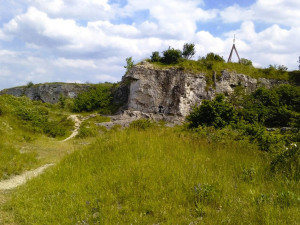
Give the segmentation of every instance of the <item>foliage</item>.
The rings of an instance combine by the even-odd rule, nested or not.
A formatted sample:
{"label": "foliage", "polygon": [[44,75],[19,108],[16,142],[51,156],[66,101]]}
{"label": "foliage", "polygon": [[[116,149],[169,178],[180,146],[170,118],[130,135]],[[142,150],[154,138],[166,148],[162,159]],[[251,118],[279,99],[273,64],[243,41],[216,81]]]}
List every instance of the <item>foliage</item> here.
{"label": "foliage", "polygon": [[129,72],[134,65],[134,60],[133,62],[132,57],[128,57],[127,59],[126,57],[126,66],[123,67],[126,68],[126,73]]}
{"label": "foliage", "polygon": [[297,70],[293,71],[289,71],[288,73],[290,83],[291,82],[299,86],[300,84],[300,70]]}
{"label": "foliage", "polygon": [[6,106],[4,111],[8,114],[12,114],[19,121],[23,128],[31,132],[38,133],[43,133],[49,136],[54,137],[64,136],[68,134],[74,125],[72,121],[65,116],[61,115],[57,115],[53,118],[53,116],[51,112],[53,105],[48,106],[47,104],[36,101],[31,101],[29,98],[25,97],[3,96],[0,100],[0,106],[2,102],[2,104]]}
{"label": "foliage", "polygon": [[65,116],[58,121],[48,121],[48,122],[44,124],[43,128],[44,134],[45,132],[48,136],[53,137],[65,136],[74,126],[74,122],[70,119],[67,118],[67,116]]}
{"label": "foliage", "polygon": [[240,60],[241,65],[242,64],[248,66],[253,66],[252,61],[248,59],[242,58]]}
{"label": "foliage", "polygon": [[242,106],[243,106],[242,115],[245,120],[251,123],[258,122],[270,127],[287,126],[293,121],[293,119],[298,117],[300,112],[300,88],[296,86],[288,85],[283,85],[272,89],[260,88],[251,94],[245,97]]}
{"label": "foliage", "polygon": [[197,60],[178,60],[178,63],[174,64],[165,64],[162,59],[158,62],[152,62],[156,67],[163,68],[168,68],[173,67],[190,72],[196,74],[202,73],[208,77],[210,77],[213,70],[219,75],[225,70],[242,74],[255,78],[263,78],[283,80],[288,80],[292,81],[296,83],[300,83],[299,75],[298,71],[286,72],[288,71],[279,70],[278,66],[264,69],[258,68],[251,66],[249,61],[244,61],[244,63],[231,63],[233,62],[226,63],[224,59],[220,56],[214,53],[208,53],[205,57],[201,57]]}
{"label": "foliage", "polygon": [[294,143],[287,148],[287,150],[279,154],[272,160],[271,165],[271,171],[273,172],[280,173],[289,178],[298,181],[300,180],[300,149],[298,145]]}
{"label": "foliage", "polygon": [[203,100],[201,105],[197,107],[195,107],[191,113],[187,116],[187,120],[189,123],[189,127],[194,128],[196,128],[201,125],[206,126],[213,126],[216,128],[222,128],[228,125],[236,120],[236,112],[233,107],[229,103],[225,101],[225,99],[224,95],[217,95],[215,99],[213,101]]}
{"label": "foliage", "polygon": [[158,51],[154,51],[156,52],[152,52],[151,58],[151,62],[160,62],[161,60],[161,58]]}
{"label": "foliage", "polygon": [[163,56],[161,60],[161,62],[165,63],[166,64],[177,64],[182,57],[182,53],[179,49],[175,49],[170,47],[168,48],[170,49],[163,51]]}
{"label": "foliage", "polygon": [[66,105],[66,98],[64,94],[60,94],[59,99],[59,105],[61,109],[64,109]]}
{"label": "foliage", "polygon": [[74,109],[72,109],[76,112],[88,112],[96,110],[99,110],[99,112],[106,114],[110,113],[111,99],[112,101],[111,90],[112,84],[108,83],[103,83],[105,84],[98,84],[91,87],[88,91],[84,92],[78,94],[74,101]]}
{"label": "foliage", "polygon": [[31,81],[29,81],[26,86],[26,88],[30,88],[34,86],[34,83]]}
{"label": "foliage", "polygon": [[235,139],[236,134],[228,129],[208,131],[219,137],[214,139],[213,143],[208,141],[206,136],[199,136],[198,132],[185,131],[177,128],[159,128],[154,129],[138,130],[129,128],[124,131],[110,131],[99,135],[96,142],[71,154],[55,167],[38,178],[29,182],[26,186],[19,188],[5,208],[9,212],[14,212],[17,224],[160,224],[285,224],[296,224],[299,219],[299,183],[286,181],[270,175],[265,166],[271,161],[264,153],[260,152],[254,144],[250,144],[244,139]]}
{"label": "foliage", "polygon": [[196,53],[195,48],[195,44],[191,43],[185,43],[183,47],[182,56],[186,59],[191,59],[195,54]]}
{"label": "foliage", "polygon": [[204,59],[207,61],[218,62],[225,62],[225,60],[219,55],[212,52],[210,53],[208,53]]}

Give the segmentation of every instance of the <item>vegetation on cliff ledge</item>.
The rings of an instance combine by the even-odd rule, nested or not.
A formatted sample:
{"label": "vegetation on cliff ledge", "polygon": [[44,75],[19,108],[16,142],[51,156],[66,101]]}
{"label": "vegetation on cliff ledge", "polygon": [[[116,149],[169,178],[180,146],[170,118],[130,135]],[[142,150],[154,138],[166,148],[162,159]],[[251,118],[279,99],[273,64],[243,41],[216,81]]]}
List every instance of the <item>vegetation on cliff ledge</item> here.
{"label": "vegetation on cliff ledge", "polygon": [[[205,74],[207,76],[212,76],[213,72],[216,72],[217,75],[221,75],[222,70],[227,70],[231,72],[235,72],[240,74],[244,74],[254,78],[262,78],[295,81],[294,71],[288,72],[286,67],[283,65],[271,65],[267,68],[257,68],[253,66],[251,60],[241,58],[240,63],[236,63],[232,62],[226,63],[224,59],[220,56],[214,53],[208,53],[205,57],[201,57],[197,60],[191,60],[191,57],[195,54],[195,50],[192,46],[194,45],[186,43],[184,46],[183,51],[178,49],[170,48],[164,51],[163,52],[163,56],[161,57],[158,51],[153,52],[149,60],[147,61],[151,62],[155,66],[159,68],[169,68],[173,67],[196,74],[201,73]],[[188,48],[190,52],[186,53],[187,49]],[[299,77],[298,80],[299,83]]]}

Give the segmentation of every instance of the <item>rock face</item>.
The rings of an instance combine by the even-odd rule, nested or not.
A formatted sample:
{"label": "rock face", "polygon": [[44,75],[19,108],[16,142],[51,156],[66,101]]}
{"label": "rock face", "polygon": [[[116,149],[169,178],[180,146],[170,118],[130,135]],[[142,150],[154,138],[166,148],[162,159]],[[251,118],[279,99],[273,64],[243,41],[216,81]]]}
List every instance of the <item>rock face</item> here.
{"label": "rock face", "polygon": [[30,87],[18,87],[7,89],[1,90],[0,95],[7,94],[13,95],[18,97],[24,95],[28,97],[33,100],[40,100],[44,102],[53,103],[57,103],[59,99],[60,96],[63,95],[66,97],[73,98],[77,96],[80,92],[88,90],[91,86],[84,84],[79,84],[59,83],[53,83],[49,84],[46,84],[34,85]]}
{"label": "rock face", "polygon": [[128,99],[125,109],[144,112],[147,113],[157,113],[162,112],[167,115],[182,116],[188,115],[193,106],[197,104],[200,104],[203,99],[212,99],[216,94],[221,93],[227,95],[233,92],[236,86],[241,86],[245,88],[246,92],[253,92],[257,87],[265,86],[268,88],[285,82],[276,80],[260,79],[255,79],[242,74],[230,73],[228,71],[224,70],[219,78],[214,73],[210,79],[211,82],[203,73],[194,74],[175,68],[162,69],[154,68],[149,62],[142,62],[141,64],[133,67],[128,73],[123,76],[122,81],[123,84],[128,84],[129,93],[123,93]]}

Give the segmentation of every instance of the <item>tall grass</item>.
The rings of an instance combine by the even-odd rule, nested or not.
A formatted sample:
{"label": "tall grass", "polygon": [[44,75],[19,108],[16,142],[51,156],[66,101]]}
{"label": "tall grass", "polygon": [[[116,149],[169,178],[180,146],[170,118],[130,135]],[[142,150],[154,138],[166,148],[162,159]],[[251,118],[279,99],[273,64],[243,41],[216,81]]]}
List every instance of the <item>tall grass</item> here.
{"label": "tall grass", "polygon": [[[63,138],[71,133],[71,130],[74,126],[74,122],[69,120],[66,115],[62,113],[52,105],[47,104],[31,100],[25,97],[18,98],[13,96],[6,95],[4,96],[0,96],[0,174],[0,180],[5,179],[22,172],[37,167],[43,160],[39,153],[49,142],[43,134],[46,134],[51,137]],[[36,140],[40,140],[44,144],[39,144],[39,148],[35,148]]]}
{"label": "tall grass", "polygon": [[266,153],[259,151],[256,145],[250,143],[246,140],[238,140],[238,135],[234,135],[231,131],[223,131],[217,134],[212,131],[204,136],[200,134],[181,131],[171,128],[151,127],[144,129],[130,128],[125,130],[111,131],[103,133],[94,144],[82,150],[77,151],[67,157],[57,166],[38,178],[29,182],[15,193],[10,203],[6,205],[6,210],[15,212],[16,223],[23,224],[299,224],[299,183],[286,181],[278,177],[273,177],[268,168],[269,159]]}

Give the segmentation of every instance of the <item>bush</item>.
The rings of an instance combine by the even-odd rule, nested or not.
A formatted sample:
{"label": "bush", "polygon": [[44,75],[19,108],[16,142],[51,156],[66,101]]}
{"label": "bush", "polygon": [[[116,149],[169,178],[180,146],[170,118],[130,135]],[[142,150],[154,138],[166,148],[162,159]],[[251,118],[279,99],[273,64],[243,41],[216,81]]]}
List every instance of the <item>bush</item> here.
{"label": "bush", "polygon": [[253,66],[252,61],[244,58],[241,58],[240,61],[241,64],[244,65],[249,66]]}
{"label": "bush", "polygon": [[192,112],[187,116],[187,120],[189,123],[189,127],[192,128],[196,128],[201,125],[204,126],[213,126],[216,128],[223,128],[233,122],[236,121],[236,117],[237,113],[236,112],[231,104],[225,101],[225,99],[224,95],[217,95],[215,99],[212,101],[207,100],[203,100],[201,105],[199,106],[194,108]]}
{"label": "bush", "polygon": [[287,85],[283,85],[272,89],[260,88],[251,94],[245,97],[242,105],[241,116],[247,121],[251,123],[258,122],[270,127],[274,127],[287,126],[297,117],[300,109],[300,88],[295,86]]}
{"label": "bush", "polygon": [[162,57],[161,62],[165,63],[166,64],[177,64],[182,57],[182,52],[180,50],[172,48],[169,47],[169,49],[163,52],[163,59]]}
{"label": "bush", "polygon": [[160,62],[161,60],[161,58],[158,51],[154,51],[156,52],[152,52],[151,58],[151,62]]}
{"label": "bush", "polygon": [[225,61],[220,55],[210,52],[212,53],[208,53],[205,58],[206,61],[210,61],[221,62],[225,62]]}
{"label": "bush", "polygon": [[44,124],[43,130],[45,134],[46,134],[51,137],[65,136],[69,130],[70,131],[74,126],[74,122],[72,120],[67,118],[67,116],[65,116],[59,121],[50,121]]}
{"label": "bush", "polygon": [[284,146],[284,142],[283,138],[279,135],[274,134],[265,130],[267,129],[262,125],[258,123],[248,124],[239,123],[238,128],[243,134],[250,137],[250,141],[255,142],[257,142],[258,145],[262,151],[266,151],[267,152],[272,151],[270,150],[275,151],[283,146]]}
{"label": "bush", "polygon": [[296,145],[298,144],[292,144],[287,150],[281,153],[274,158],[271,163],[271,167],[270,167],[272,172],[281,174],[290,179],[293,179],[297,181],[300,179],[300,150],[299,146]]}
{"label": "bush", "polygon": [[34,83],[31,81],[29,81],[26,86],[26,88],[30,88],[34,86]]}
{"label": "bush", "polygon": [[126,63],[127,65],[123,67],[126,68],[126,74],[134,65],[134,60],[133,62],[132,57],[128,57],[127,59],[126,57]]}
{"label": "bush", "polygon": [[88,91],[80,93],[74,100],[74,107],[73,111],[78,112],[84,112],[82,111],[88,112],[96,110],[101,110],[102,113],[110,113],[110,105],[112,97],[111,92],[111,86],[113,85],[105,83],[107,84],[101,84],[95,85],[88,90]]}

